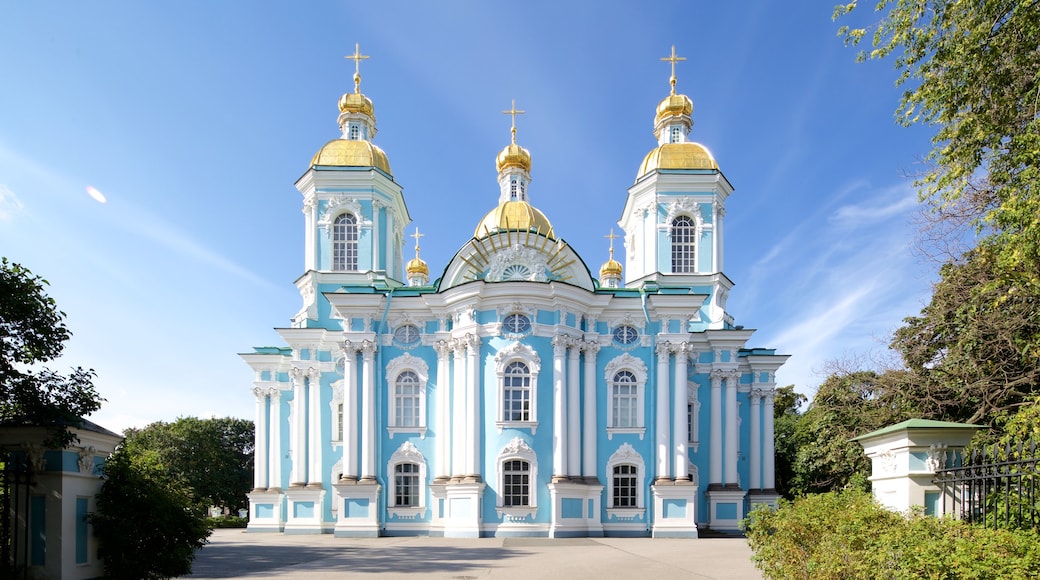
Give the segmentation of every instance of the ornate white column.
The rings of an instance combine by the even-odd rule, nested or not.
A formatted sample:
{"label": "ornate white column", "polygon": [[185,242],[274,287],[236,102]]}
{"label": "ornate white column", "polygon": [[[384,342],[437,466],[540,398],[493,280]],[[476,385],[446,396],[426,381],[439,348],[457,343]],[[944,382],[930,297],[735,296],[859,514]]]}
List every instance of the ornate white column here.
{"label": "ornate white column", "polygon": [[436,444],[435,469],[435,479],[444,482],[451,477],[451,439],[450,380],[449,355],[451,351],[450,344],[444,340],[438,340],[434,345],[437,355],[437,382],[436,391],[437,421],[435,429]]}
{"label": "ornate white column", "polygon": [[464,361],[464,343],[459,339],[453,339],[454,350],[453,373],[453,409],[452,414],[453,418],[452,429],[452,477],[461,479],[465,474],[466,449],[467,443],[466,422],[466,376]]}
{"label": "ornate white column", "polygon": [[476,334],[469,334],[465,337],[467,352],[467,365],[468,373],[467,382],[468,390],[466,402],[467,406],[466,421],[467,444],[466,465],[465,473],[467,482],[481,482],[480,459],[481,440],[480,433],[481,429],[480,414],[480,384],[479,359],[481,340]]}
{"label": "ornate white column", "polygon": [[760,443],[761,433],[761,405],[762,391],[754,387],[750,393],[750,399],[751,403],[750,412],[751,423],[750,430],[749,484],[749,489],[761,489],[761,476],[762,472],[761,457],[761,447]]}
{"label": "ornate white column", "polygon": [[344,375],[342,401],[343,399],[343,415],[341,427],[342,455],[341,461],[342,467],[341,480],[356,481],[358,477],[357,449],[358,445],[357,384],[357,345],[346,341],[343,348],[344,356]]}
{"label": "ornate white column", "polygon": [[281,486],[282,474],[281,426],[282,420],[280,409],[280,402],[281,390],[276,386],[269,390],[268,422],[269,430],[269,465],[269,475],[267,483],[269,491],[279,491]]}
{"label": "ornate white column", "polygon": [[304,371],[297,367],[293,367],[289,372],[293,387],[293,392],[290,445],[292,454],[290,481],[290,487],[304,487],[306,483],[306,458],[307,450],[305,446],[306,436],[306,409]]}
{"label": "ornate white column", "polygon": [[597,353],[600,347],[598,343],[588,340],[584,345],[584,399],[583,426],[583,462],[582,475],[586,482],[598,481],[597,466],[597,418],[596,375],[595,370]]}
{"label": "ornate white column", "polygon": [[737,468],[739,449],[738,417],[737,408],[737,391],[739,376],[739,372],[734,371],[727,374],[725,384],[725,442],[724,469],[724,484],[728,486],[739,486],[739,480]]}
{"label": "ornate white column", "polygon": [[722,485],[722,402],[721,383],[725,372],[721,370],[715,370],[711,374],[710,416],[709,455],[709,484]]}
{"label": "ornate white column", "polygon": [[581,473],[581,446],[580,369],[579,362],[580,348],[578,343],[572,339],[569,352],[567,388],[567,474],[570,479],[578,478]]}
{"label": "ornate white column", "polygon": [[319,251],[316,239],[317,223],[316,208],[317,210],[317,203],[314,197],[308,197],[304,202],[302,209],[305,219],[305,267],[306,271],[318,270]]}
{"label": "ornate white column", "polygon": [[564,423],[565,397],[565,376],[564,372],[565,356],[567,347],[565,337],[558,335],[553,338],[552,343],[554,349],[553,368],[553,464],[552,481],[557,482],[566,480],[566,432]]}
{"label": "ornate white column", "polygon": [[269,453],[267,446],[267,395],[268,389],[258,385],[252,389],[256,400],[255,415],[254,452],[254,491],[264,491],[268,486],[267,479],[269,474],[267,469]]}
{"label": "ornate white column", "polygon": [[656,417],[655,443],[657,460],[656,479],[659,480],[671,478],[671,473],[669,469],[669,457],[670,453],[669,436],[669,359],[672,346],[669,342],[663,341],[657,345],[657,375],[655,385]]}
{"label": "ornate white column", "polygon": [[714,261],[715,265],[714,272],[720,272],[724,271],[724,266],[723,261],[724,257],[723,238],[723,218],[725,215],[725,208],[720,200],[715,200],[713,203],[714,216],[713,223],[713,229],[714,241],[713,239]]}
{"label": "ornate white column", "polygon": [[[308,382],[308,463],[309,467],[308,474],[308,487],[321,488],[323,479],[322,470],[322,451],[320,393],[321,393],[320,368],[312,367],[307,370]],[[316,350],[311,349],[312,356]]]}
{"label": "ornate white column", "polygon": [[767,390],[764,395],[763,417],[764,421],[763,438],[763,483],[762,488],[765,490],[775,490],[775,468],[774,429],[774,404],[775,392],[772,390]]}
{"label": "ornate white column", "polygon": [[688,432],[687,409],[688,389],[687,385],[688,377],[687,367],[690,349],[688,343],[682,342],[676,346],[675,353],[676,357],[673,398],[673,436],[675,453],[674,458],[674,473],[676,481],[690,481],[687,449],[689,437]]}
{"label": "ornate white column", "polygon": [[360,348],[362,355],[362,410],[361,433],[362,442],[361,457],[361,481],[368,483],[375,483],[376,469],[375,463],[376,443],[379,435],[376,430],[376,412],[375,389],[374,356],[377,347],[374,342],[365,339]]}

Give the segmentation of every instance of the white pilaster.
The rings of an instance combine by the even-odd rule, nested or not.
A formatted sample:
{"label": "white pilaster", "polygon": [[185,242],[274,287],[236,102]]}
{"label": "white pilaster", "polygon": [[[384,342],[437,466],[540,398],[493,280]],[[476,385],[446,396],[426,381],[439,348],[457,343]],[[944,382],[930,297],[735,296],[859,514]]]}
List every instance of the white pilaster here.
{"label": "white pilaster", "polygon": [[749,482],[749,489],[753,489],[757,490],[762,488],[761,481],[762,470],[761,455],[761,405],[762,391],[756,388],[750,392],[751,407],[750,412],[751,423],[750,432]]}
{"label": "white pilaster", "polygon": [[565,376],[564,371],[566,348],[566,339],[562,336],[557,336],[551,341],[554,348],[553,369],[553,467],[552,481],[561,481],[566,479],[566,434],[564,422],[565,396]]}
{"label": "white pilaster", "polygon": [[341,426],[342,456],[341,460],[342,470],[341,480],[356,481],[358,476],[358,459],[357,455],[358,441],[357,372],[357,346],[345,341],[344,350],[343,413],[343,417]]}
{"label": "white pilaster", "polygon": [[304,371],[297,367],[290,369],[290,376],[293,387],[293,398],[291,410],[291,439],[290,444],[292,456],[291,469],[291,480],[290,487],[302,487],[306,485],[306,455],[307,451],[305,446],[306,434],[305,430],[306,410]]}
{"label": "white pilaster", "polygon": [[376,349],[376,344],[366,339],[361,345],[362,361],[362,410],[361,433],[362,441],[361,460],[361,479],[366,482],[374,482],[376,474],[376,464],[375,460],[376,448],[376,441],[379,435],[376,426],[375,378],[374,365],[374,357]]}
{"label": "white pilaster", "polygon": [[437,382],[436,389],[437,421],[435,429],[436,444],[435,467],[435,479],[443,481],[451,477],[451,433],[450,424],[451,418],[450,401],[450,374],[449,361],[450,347],[447,341],[438,340],[434,346],[437,353]]}
{"label": "white pilaster", "polygon": [[280,411],[280,404],[281,390],[276,386],[270,389],[269,396],[268,416],[269,434],[269,462],[268,466],[269,474],[267,483],[269,491],[280,491],[282,478],[282,464],[281,429],[282,419]]}
{"label": "white pilaster", "polygon": [[763,417],[764,423],[763,444],[763,489],[768,490],[775,490],[775,484],[774,414],[774,404],[775,392],[769,389],[764,396]]}
{"label": "white pilaster", "polygon": [[302,209],[305,219],[305,271],[318,270],[318,249],[316,240],[317,224],[317,203],[315,197],[309,197],[305,199]]}
{"label": "white pilaster", "polygon": [[709,445],[709,485],[721,485],[722,481],[722,400],[721,385],[723,378],[723,370],[714,370],[711,375],[710,414],[709,421],[710,436]]}
{"label": "white pilaster", "polygon": [[476,334],[470,334],[466,336],[467,364],[468,373],[467,380],[468,391],[466,401],[467,408],[466,419],[467,449],[465,471],[467,482],[481,482],[480,459],[481,442],[480,399],[480,384],[479,359],[481,340]]}
{"label": "white pilaster", "polygon": [[657,349],[657,374],[655,388],[656,416],[655,444],[657,460],[656,479],[660,480],[670,478],[669,461],[670,452],[669,437],[669,362],[671,347],[669,342],[665,341],[658,344]]}
{"label": "white pilaster", "polygon": [[739,440],[737,410],[737,392],[739,373],[735,372],[727,374],[725,384],[725,437],[724,442],[725,446],[724,463],[724,484],[728,486],[739,486],[737,466],[739,450]]}
{"label": "white pilaster", "polygon": [[[316,367],[310,367],[307,372],[308,382],[308,486],[314,488],[321,488],[323,479],[322,468],[322,451],[320,395],[321,391],[320,380],[320,370]],[[312,356],[315,356],[315,352],[312,348]]]}
{"label": "white pilaster", "polygon": [[599,344],[589,341],[584,344],[584,402],[583,425],[583,464],[582,475],[587,483],[598,479],[597,472],[597,439],[596,378],[595,374],[596,360]]}
{"label": "white pilaster", "polygon": [[453,426],[451,438],[452,442],[452,478],[461,478],[465,475],[466,447],[466,393],[464,354],[464,344],[456,338],[453,342],[454,351],[453,370]]}
{"label": "white pilaster", "polygon": [[687,408],[688,390],[687,386],[688,376],[687,369],[690,349],[688,343],[684,342],[677,345],[675,353],[676,357],[675,372],[673,391],[673,437],[675,454],[674,459],[674,473],[676,481],[689,481],[687,445],[689,438],[688,433]]}
{"label": "white pilaster", "polygon": [[267,467],[269,452],[267,445],[267,395],[268,389],[258,385],[254,387],[253,392],[256,400],[255,413],[254,458],[254,491],[266,490],[268,486],[267,480],[268,476]]}
{"label": "white pilaster", "polygon": [[567,389],[567,476],[573,479],[581,475],[581,436],[580,423],[581,419],[580,396],[580,368],[579,364],[580,350],[579,345],[572,340],[569,353]]}

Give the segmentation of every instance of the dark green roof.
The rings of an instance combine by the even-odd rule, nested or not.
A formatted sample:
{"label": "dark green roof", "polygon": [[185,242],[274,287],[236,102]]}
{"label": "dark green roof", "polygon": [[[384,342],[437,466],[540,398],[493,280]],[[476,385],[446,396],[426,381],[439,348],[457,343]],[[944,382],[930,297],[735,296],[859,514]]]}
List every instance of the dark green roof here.
{"label": "dark green roof", "polygon": [[867,438],[871,438],[910,429],[968,429],[977,430],[985,427],[979,425],[931,420],[923,419],[911,419],[890,426],[879,429],[852,439],[849,441],[859,441]]}

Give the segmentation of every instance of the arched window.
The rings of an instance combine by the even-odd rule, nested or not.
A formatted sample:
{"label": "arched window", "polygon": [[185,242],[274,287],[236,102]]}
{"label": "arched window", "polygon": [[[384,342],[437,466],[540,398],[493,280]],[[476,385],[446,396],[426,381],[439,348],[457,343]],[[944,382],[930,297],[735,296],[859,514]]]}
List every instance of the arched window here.
{"label": "arched window", "polygon": [[645,514],[644,493],[645,480],[646,476],[645,463],[641,455],[629,443],[624,443],[607,459],[607,513],[621,519],[630,519],[634,517],[641,517]]}
{"label": "arched window", "polygon": [[626,369],[615,374],[611,385],[612,415],[611,427],[629,428],[638,426],[638,387],[635,375]]}
{"label": "arched window", "polygon": [[527,519],[535,516],[537,512],[537,493],[538,469],[537,456],[528,444],[521,437],[515,437],[500,451],[497,462],[498,468],[496,510],[506,524]]}
{"label": "arched window", "polygon": [[357,219],[353,214],[346,213],[338,216],[334,221],[333,228],[332,267],[333,271],[356,271],[358,267],[358,230]]}
{"label": "arched window", "polygon": [[402,427],[420,427],[420,395],[421,385],[418,375],[412,371],[405,371],[399,374],[395,382],[394,397],[395,426]]}
{"label": "arched window", "polygon": [[387,474],[389,487],[388,494],[388,509],[391,514],[398,517],[410,519],[416,517],[425,512],[426,498],[426,461],[422,453],[410,442],[406,441],[392,454],[387,465]]}
{"label": "arched window", "polygon": [[495,358],[496,373],[498,380],[498,415],[496,423],[500,434],[504,428],[519,428],[530,429],[533,435],[536,431],[538,423],[537,402],[537,380],[540,369],[540,360],[536,352],[530,346],[516,342],[499,351]]}
{"label": "arched window", "polygon": [[607,398],[606,402],[608,411],[606,428],[609,440],[616,434],[633,434],[642,439],[645,433],[645,391],[647,379],[647,372],[645,363],[629,354],[625,353],[607,362],[604,377],[607,387],[604,391]]}
{"label": "arched window", "polygon": [[684,215],[675,218],[671,223],[672,273],[695,273],[695,246],[696,226],[693,219]]}
{"label": "arched window", "polygon": [[526,422],[531,420],[531,377],[527,365],[519,361],[514,361],[507,366],[503,377],[502,393],[503,397],[503,421],[519,421]]}

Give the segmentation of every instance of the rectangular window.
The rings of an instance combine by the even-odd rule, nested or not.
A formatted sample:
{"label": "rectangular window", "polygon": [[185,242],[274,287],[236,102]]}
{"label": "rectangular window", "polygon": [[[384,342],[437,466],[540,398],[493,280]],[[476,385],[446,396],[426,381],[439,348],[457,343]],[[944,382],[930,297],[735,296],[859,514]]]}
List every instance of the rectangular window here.
{"label": "rectangular window", "polygon": [[613,386],[613,422],[612,426],[621,428],[638,426],[637,419],[638,414],[637,403],[637,385],[633,383],[615,383]]}
{"label": "rectangular window", "polygon": [[87,519],[89,498],[85,497],[77,497],[75,504],[75,562],[78,564],[84,564],[88,562],[88,523]]}
{"label": "rectangular window", "polygon": [[400,463],[395,466],[395,482],[394,505],[404,507],[414,507],[419,506],[419,465],[412,463]]}
{"label": "rectangular window", "polygon": [[349,140],[359,140],[360,136],[360,126],[355,123],[351,123],[349,129]]}
{"label": "rectangular window", "polygon": [[502,493],[503,507],[530,506],[529,483],[530,472],[529,465],[526,461],[518,460],[511,460],[503,463],[503,486]]}
{"label": "rectangular window", "polygon": [[612,506],[616,508],[632,508],[637,507],[637,468],[633,465],[616,465],[613,471],[613,502]]}
{"label": "rectangular window", "polygon": [[344,404],[340,402],[337,406],[337,411],[335,429],[332,439],[336,441],[342,440],[342,436],[344,427]]}
{"label": "rectangular window", "polygon": [[530,394],[529,377],[523,376],[506,376],[503,392],[504,404],[504,415],[503,419],[506,421],[530,421]]}

